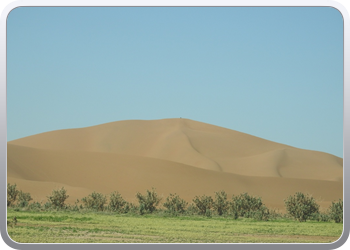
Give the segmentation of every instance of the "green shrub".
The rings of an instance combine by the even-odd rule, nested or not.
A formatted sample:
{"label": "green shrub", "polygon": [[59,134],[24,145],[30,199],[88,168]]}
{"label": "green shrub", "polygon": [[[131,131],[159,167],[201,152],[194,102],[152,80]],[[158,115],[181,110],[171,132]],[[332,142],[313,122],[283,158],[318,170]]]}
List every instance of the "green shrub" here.
{"label": "green shrub", "polygon": [[124,212],[126,213],[137,214],[139,211],[139,206],[136,205],[132,203],[128,202],[127,201],[124,207]]}
{"label": "green shrub", "polygon": [[215,192],[215,199],[213,203],[213,207],[217,214],[221,216],[222,215],[227,213],[228,211],[229,206],[229,202],[227,199],[227,194],[224,192],[226,191],[218,191],[220,192]]}
{"label": "green shrub", "polygon": [[264,206],[261,206],[258,210],[250,212],[250,213],[249,217],[255,219],[255,220],[264,221],[268,221],[270,218],[270,212],[268,208]]}
{"label": "green shrub", "polygon": [[53,208],[53,207],[52,203],[48,201],[48,203],[47,201],[44,205],[43,203],[43,209],[45,210],[49,210]]}
{"label": "green shrub", "polygon": [[310,217],[309,219],[312,220],[324,222],[329,222],[331,219],[330,215],[327,213],[323,213],[319,212],[317,213],[313,213]]}
{"label": "green shrub", "polygon": [[[127,204],[128,203],[124,200],[119,192],[114,192],[110,194],[110,199],[108,207],[109,210],[116,212],[125,212],[125,207]],[[128,211],[128,208],[127,209]]]}
{"label": "green shrub", "polygon": [[7,185],[7,205],[8,207],[13,205],[17,199],[18,193],[19,195],[19,192],[16,187],[16,184],[12,185],[9,182]]}
{"label": "green shrub", "polygon": [[205,213],[206,218],[207,217],[211,217],[212,215],[212,210],[208,209],[207,209]]}
{"label": "green shrub", "polygon": [[[232,197],[231,208],[232,211],[236,211],[237,215],[240,216],[248,218],[252,218],[252,217],[255,211],[264,210],[264,207],[261,198],[248,195],[247,193],[243,193]],[[264,211],[260,212],[264,214]]]}
{"label": "green shrub", "polygon": [[339,199],[339,201],[337,202],[332,202],[332,203],[329,209],[330,211],[330,218],[336,222],[337,223],[342,223],[343,221],[343,200]]}
{"label": "green shrub", "polygon": [[103,206],[105,205],[107,201],[106,196],[100,193],[92,192],[94,193],[89,194],[88,196],[81,199],[84,205],[84,208],[90,209],[98,211],[103,211],[105,207]]}
{"label": "green shrub", "polygon": [[67,195],[67,191],[66,191],[63,186],[62,188],[57,190],[53,190],[51,195],[47,197],[49,202],[50,202],[53,208],[56,208],[61,209],[65,207],[65,202],[69,195]]}
{"label": "green shrub", "polygon": [[231,206],[229,210],[229,215],[231,215],[235,220],[238,219],[239,215],[236,209],[233,209],[235,208]]}
{"label": "green shrub", "polygon": [[73,203],[75,204],[70,204],[66,205],[66,210],[71,211],[79,211],[79,210],[84,208],[82,207],[81,203],[79,207],[79,199],[78,199]]}
{"label": "green shrub", "polygon": [[175,194],[170,194],[167,198],[165,204],[164,202],[163,206],[166,207],[168,212],[174,215],[181,213],[184,213],[188,204],[189,203],[182,199],[177,195]]}
{"label": "green shrub", "polygon": [[33,202],[29,204],[27,208],[28,210],[41,211],[42,207],[41,203],[37,202]]}
{"label": "green shrub", "polygon": [[196,205],[192,203],[190,204],[189,204],[187,208],[184,213],[184,214],[192,216],[193,215],[195,215],[199,213],[199,211]]}
{"label": "green shrub", "polygon": [[211,216],[211,212],[208,212],[212,209],[214,201],[213,200],[211,196],[208,196],[204,195],[200,197],[199,196],[195,196],[195,197],[193,200],[193,201],[195,205],[198,209],[198,213],[201,215],[207,215],[208,217],[209,213]]}
{"label": "green shrub", "polygon": [[139,206],[139,211],[141,215],[147,213],[153,213],[156,209],[157,206],[162,198],[158,196],[154,188],[152,188],[152,191],[147,190],[147,193],[144,195],[138,192],[136,195],[137,200],[138,198]]}
{"label": "green shrub", "polygon": [[293,196],[289,196],[284,202],[286,207],[287,213],[300,222],[306,221],[308,219],[315,213],[319,213],[319,205],[318,205],[313,197],[307,194],[306,195],[302,193],[298,192]]}
{"label": "green shrub", "polygon": [[285,219],[286,217],[286,215],[276,211],[275,209],[269,209],[269,220]]}
{"label": "green shrub", "polygon": [[22,207],[27,207],[29,203],[29,201],[33,200],[30,194],[31,193],[25,193],[21,191],[19,191],[18,195],[18,199],[17,206]]}

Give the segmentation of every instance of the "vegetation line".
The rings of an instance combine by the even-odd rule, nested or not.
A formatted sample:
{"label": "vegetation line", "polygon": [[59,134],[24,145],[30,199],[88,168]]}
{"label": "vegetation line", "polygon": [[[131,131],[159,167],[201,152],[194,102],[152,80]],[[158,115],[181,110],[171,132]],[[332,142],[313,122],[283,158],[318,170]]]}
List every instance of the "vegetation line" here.
{"label": "vegetation line", "polygon": [[[138,204],[131,203],[124,200],[119,192],[112,192],[107,200],[107,196],[100,193],[94,192],[71,205],[64,203],[69,196],[64,187],[53,191],[47,198],[47,202],[43,204],[33,200],[30,194],[17,189],[16,184],[7,183],[7,207],[12,208],[16,211],[72,211],[83,212],[88,211],[105,212],[110,213],[139,215],[143,216],[149,214],[166,214],[169,216],[203,216],[209,218],[213,216],[237,219],[240,218],[250,218],[260,221],[265,221],[281,219],[293,219],[303,223],[308,220],[315,221],[343,223],[343,200],[333,201],[327,211],[323,213],[319,211],[319,206],[312,196],[298,192],[295,195],[287,197],[284,201],[287,213],[282,214],[266,207],[263,203],[261,197],[252,196],[246,193],[243,193],[228,199],[226,192],[221,190],[215,193],[214,198],[206,195],[199,196],[195,196],[190,204],[176,194],[171,194],[166,198],[165,202],[161,204],[162,197],[159,196],[154,188],[147,190],[145,194],[136,193]],[[15,216],[12,220],[8,220],[7,224],[13,226],[17,224],[17,219]]]}

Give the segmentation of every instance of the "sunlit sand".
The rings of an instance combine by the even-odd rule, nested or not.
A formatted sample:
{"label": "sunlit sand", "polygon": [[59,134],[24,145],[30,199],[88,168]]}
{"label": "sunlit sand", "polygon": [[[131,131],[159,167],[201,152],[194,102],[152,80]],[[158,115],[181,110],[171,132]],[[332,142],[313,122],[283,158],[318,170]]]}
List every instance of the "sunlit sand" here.
{"label": "sunlit sand", "polygon": [[225,190],[229,196],[245,192],[262,197],[263,201],[268,207],[284,210],[284,199],[298,191],[312,194],[318,201],[322,209],[326,209],[333,201],[343,197],[343,159],[327,153],[296,148],[228,129],[187,119],[165,119],[161,120],[136,120],[120,121],[84,128],[60,130],[35,135],[8,142],[7,151],[7,170],[8,182],[12,184],[16,183],[19,189],[30,192],[35,201],[45,201],[53,189],[64,186],[70,196],[67,203],[72,203],[94,191],[108,194],[118,190],[127,201],[136,202],[135,194],[155,186],[157,193],[165,197],[170,193],[176,193],[189,202],[196,195],[214,195],[214,191]]}

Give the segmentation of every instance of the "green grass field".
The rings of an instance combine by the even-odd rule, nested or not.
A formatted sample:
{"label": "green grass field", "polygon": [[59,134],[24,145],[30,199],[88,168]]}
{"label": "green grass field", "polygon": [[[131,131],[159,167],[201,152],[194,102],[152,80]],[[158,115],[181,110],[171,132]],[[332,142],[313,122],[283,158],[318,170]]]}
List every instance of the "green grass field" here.
{"label": "green grass field", "polygon": [[343,223],[309,221],[302,223],[288,219],[264,222],[241,218],[237,220],[231,218],[215,217],[210,218],[197,216],[185,216],[173,217],[154,215],[138,215],[89,212],[39,212],[17,211],[8,208],[7,218],[10,222],[16,215],[17,221],[16,226],[8,225],[8,233],[10,238],[17,242],[24,243],[263,243],[290,243],[294,242],[303,243],[330,243],[335,241],[342,235]]}

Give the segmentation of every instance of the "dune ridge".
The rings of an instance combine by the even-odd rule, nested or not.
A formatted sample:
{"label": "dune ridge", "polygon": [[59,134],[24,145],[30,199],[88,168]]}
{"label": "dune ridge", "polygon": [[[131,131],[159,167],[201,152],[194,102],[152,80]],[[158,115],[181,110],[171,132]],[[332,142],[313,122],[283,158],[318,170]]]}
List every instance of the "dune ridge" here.
{"label": "dune ridge", "polygon": [[[117,190],[129,200],[133,200],[137,191],[143,192],[152,186],[165,195],[176,192],[189,201],[196,195],[211,194],[215,191],[224,190],[230,195],[246,192],[261,196],[267,205],[283,209],[283,199],[297,191],[308,192],[321,199],[321,206],[329,205],[333,201],[343,197],[343,160],[336,156],[321,152],[301,149],[270,141],[240,132],[216,126],[187,119],[163,119],[161,120],[133,120],[113,122],[85,128],[60,130],[43,133],[8,142],[7,154],[8,170],[8,182],[21,183],[23,190],[32,190],[33,197],[44,199],[42,192],[51,193],[50,187],[57,185],[72,187],[70,202],[74,202],[78,196],[94,191],[108,193]],[[43,189],[45,182],[48,190]]]}

